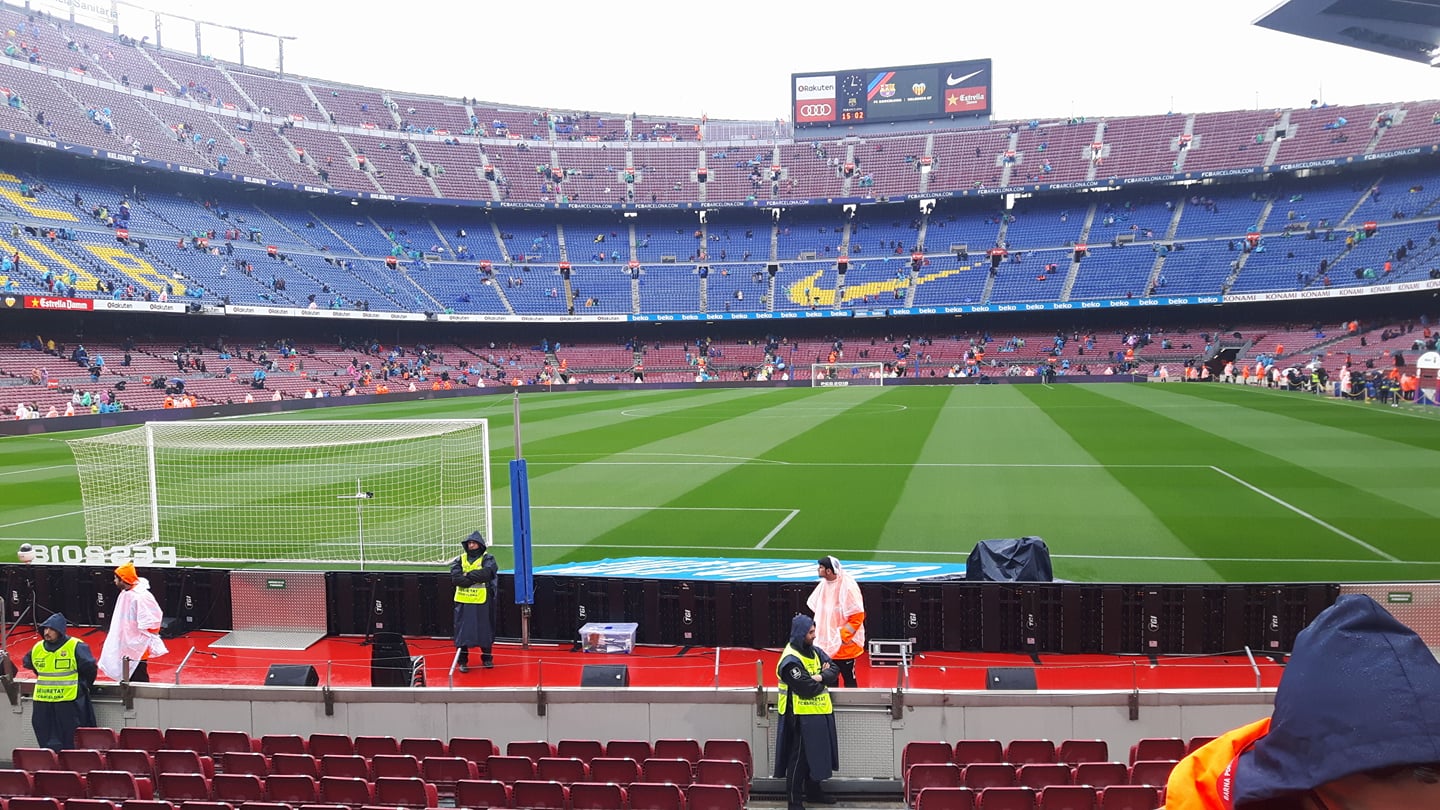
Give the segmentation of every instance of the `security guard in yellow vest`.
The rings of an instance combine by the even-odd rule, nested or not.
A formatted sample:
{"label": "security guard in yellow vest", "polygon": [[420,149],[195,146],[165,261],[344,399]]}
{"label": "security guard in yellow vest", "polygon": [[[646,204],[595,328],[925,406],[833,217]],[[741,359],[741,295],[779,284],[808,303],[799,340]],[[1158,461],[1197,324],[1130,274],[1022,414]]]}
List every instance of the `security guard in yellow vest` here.
{"label": "security guard in yellow vest", "polygon": [[779,688],[777,711],[779,718],[776,746],[775,777],[786,779],[788,810],[803,810],[803,801],[833,805],[836,799],[823,791],[820,784],[839,768],[838,741],[829,687],[837,685],[839,673],[828,655],[815,645],[816,629],[814,620],[810,616],[798,615],[793,618],[790,639],[777,665]]}
{"label": "security guard in yellow vest", "polygon": [[493,624],[495,608],[495,587],[498,575],[498,565],[494,557],[486,551],[487,543],[482,533],[475,531],[462,542],[463,553],[450,566],[451,581],[454,585],[454,645],[460,649],[459,670],[463,673],[469,672],[469,647],[479,647],[482,654],[482,663],[485,668],[493,668]]}
{"label": "security guard in yellow vest", "polygon": [[74,747],[75,732],[78,727],[95,725],[94,713],[87,696],[97,674],[97,662],[87,644],[66,634],[68,624],[63,614],[54,613],[41,626],[41,640],[24,656],[23,665],[37,674],[32,703],[32,725],[39,745],[57,751]]}

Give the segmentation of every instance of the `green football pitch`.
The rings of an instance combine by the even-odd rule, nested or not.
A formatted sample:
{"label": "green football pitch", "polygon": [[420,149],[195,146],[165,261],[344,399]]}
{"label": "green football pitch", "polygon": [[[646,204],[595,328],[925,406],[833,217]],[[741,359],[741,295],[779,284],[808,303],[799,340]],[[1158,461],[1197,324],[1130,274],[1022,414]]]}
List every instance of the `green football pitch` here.
{"label": "green football pitch", "polygon": [[[535,564],[636,556],[809,559],[829,552],[843,559],[962,563],[977,540],[1035,535],[1049,543],[1057,577],[1077,581],[1404,581],[1440,579],[1440,420],[1428,413],[1229,385],[1062,384],[821,389],[710,389],[602,391],[522,394],[523,450],[529,466]],[[54,544],[84,540],[78,478],[65,440],[81,433],[0,439],[0,555],[10,560],[21,541]],[[494,520],[502,566],[509,565],[510,518],[507,463],[513,456],[510,395],[321,409],[286,419],[487,418],[491,420]],[[432,539],[458,549],[457,538]]]}

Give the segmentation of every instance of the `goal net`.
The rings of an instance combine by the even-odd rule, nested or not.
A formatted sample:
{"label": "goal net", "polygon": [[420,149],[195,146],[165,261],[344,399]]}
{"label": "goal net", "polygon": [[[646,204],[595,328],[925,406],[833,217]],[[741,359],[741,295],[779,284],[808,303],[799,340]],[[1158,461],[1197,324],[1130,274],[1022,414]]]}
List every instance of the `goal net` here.
{"label": "goal net", "polygon": [[454,557],[459,540],[478,528],[493,542],[488,432],[486,420],[369,421],[152,422],[130,430],[68,441],[79,471],[87,544],[101,547],[146,544],[175,547],[178,559],[210,562],[438,563]]}
{"label": "goal net", "polygon": [[842,387],[862,385],[883,385],[886,374],[883,363],[873,362],[812,363],[810,379],[812,387]]}

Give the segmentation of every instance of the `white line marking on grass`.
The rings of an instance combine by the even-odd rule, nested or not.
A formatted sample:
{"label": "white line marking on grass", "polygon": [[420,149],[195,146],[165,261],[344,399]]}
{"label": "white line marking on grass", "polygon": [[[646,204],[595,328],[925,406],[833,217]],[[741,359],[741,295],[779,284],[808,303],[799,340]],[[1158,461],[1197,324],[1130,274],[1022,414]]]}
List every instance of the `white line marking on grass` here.
{"label": "white line marking on grass", "polygon": [[[1019,468],[1096,469],[1213,469],[1212,465],[1196,464],[1110,464],[1088,463],[1063,464],[1049,463],[949,463],[945,462],[927,463],[843,462],[823,462],[781,461],[766,459],[756,459],[757,462],[799,467],[887,467],[918,468]],[[636,461],[597,461],[583,462],[588,465],[615,466],[718,465],[722,462]],[[563,462],[539,462],[532,462],[534,466],[561,464]]]}
{"label": "white line marking on grass", "polygon": [[[747,512],[775,512],[798,511],[784,508],[748,507],[694,507],[672,506],[622,506],[600,505],[577,505],[573,506],[559,505],[531,505],[531,510],[577,510],[600,511],[698,511]],[[503,504],[495,504],[493,508],[499,510],[510,510],[511,506]]]}
{"label": "white line marking on grass", "polygon": [[704,458],[746,462],[752,462],[781,465],[788,465],[789,462],[760,458],[709,454],[672,453],[656,453],[637,452],[633,453],[618,453],[613,455],[622,456],[663,457],[694,458]]}
{"label": "white line marking on grass", "polygon": [[24,525],[83,514],[83,510],[78,510],[69,512],[9,523],[0,524],[0,529]]}
{"label": "white line marking on grass", "polygon": [[1400,562],[1399,559],[1311,514],[1218,467],[1212,465],[1211,469],[1252,491],[1332,532],[1337,535],[1391,562]]}
{"label": "white line marking on grass", "polygon": [[74,465],[52,465],[50,466],[29,468],[10,471],[0,472],[0,476],[23,474],[27,474],[44,471],[59,469],[74,469]]}
{"label": "white line marking on grass", "polygon": [[85,543],[85,537],[72,537],[62,538],[38,537],[0,536],[0,541],[19,541],[35,543]]}
{"label": "white line marking on grass", "polygon": [[[875,403],[863,402],[851,407],[786,406],[782,411],[761,411],[738,414],[735,418],[771,418],[809,417],[815,414],[828,414],[832,415],[853,414],[863,415],[901,412],[909,410],[909,406],[895,403]],[[633,417],[652,417],[684,414],[686,418],[703,419],[713,419],[714,415],[705,412],[705,408],[676,408],[664,409],[640,407],[619,410],[619,415]]]}
{"label": "white line marking on grass", "polygon": [[769,541],[774,537],[795,517],[799,514],[799,509],[789,511],[791,512],[784,518],[754,547],[757,550],[765,548]]}

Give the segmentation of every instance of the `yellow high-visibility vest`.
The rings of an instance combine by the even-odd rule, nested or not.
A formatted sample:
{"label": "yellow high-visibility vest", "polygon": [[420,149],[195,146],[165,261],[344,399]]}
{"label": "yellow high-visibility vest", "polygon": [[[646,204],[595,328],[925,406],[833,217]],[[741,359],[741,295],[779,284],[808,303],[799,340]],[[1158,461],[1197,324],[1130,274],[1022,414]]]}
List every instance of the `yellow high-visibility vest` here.
{"label": "yellow high-visibility vest", "polygon": [[[483,585],[457,587],[454,592],[454,601],[458,603],[477,604],[484,604],[488,597],[488,585]],[[484,561],[484,554],[472,563],[463,555],[460,560],[463,572],[467,573],[481,568]]]}
{"label": "yellow high-visibility vest", "polygon": [[30,653],[37,679],[32,699],[39,702],[67,702],[76,700],[78,696],[78,666],[75,653],[79,639],[69,638],[65,644],[53,652],[46,650],[43,641],[37,643]]}
{"label": "yellow high-visibility vest", "polygon": [[[811,676],[821,674],[821,660],[818,654],[808,658],[799,654],[792,646],[787,644],[777,665],[777,676],[779,680],[779,695],[776,709],[780,715],[786,714],[790,691],[781,674],[780,668],[786,658],[793,656],[799,660]],[[796,695],[794,709],[795,715],[827,715],[833,712],[831,697],[828,690],[815,697],[808,698]]]}

